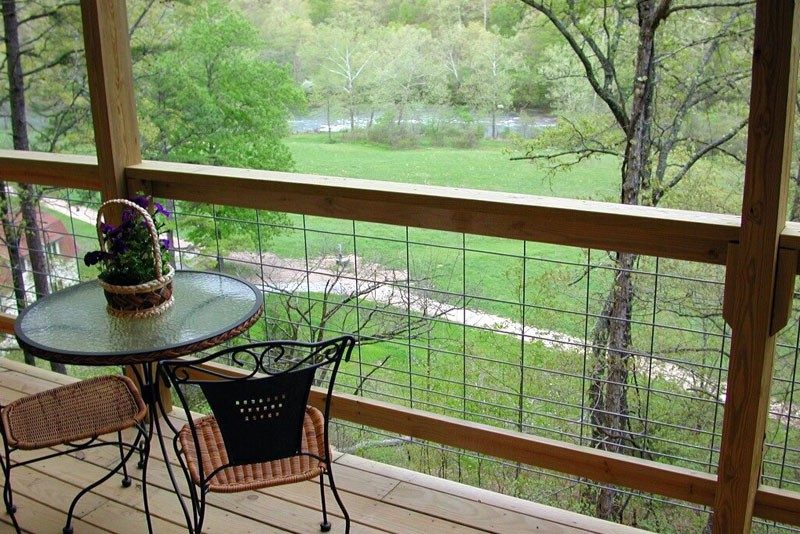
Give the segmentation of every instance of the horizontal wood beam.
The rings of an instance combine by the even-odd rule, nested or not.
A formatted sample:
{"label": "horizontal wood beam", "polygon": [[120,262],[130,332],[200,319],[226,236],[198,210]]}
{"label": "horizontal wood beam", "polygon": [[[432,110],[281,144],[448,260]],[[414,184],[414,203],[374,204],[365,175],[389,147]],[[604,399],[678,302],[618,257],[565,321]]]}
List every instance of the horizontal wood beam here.
{"label": "horizontal wood beam", "polygon": [[625,251],[648,255],[718,264],[724,264],[728,242],[738,240],[740,218],[735,216],[498,192],[232,168],[148,161],[127,167],[125,176],[134,183],[149,182],[154,195],[166,198],[322,216],[527,240],[570,246]]}
{"label": "horizontal wood beam", "polygon": [[[91,156],[69,155],[28,151],[0,150],[0,178],[9,181],[59,187],[93,190],[101,190],[101,181],[98,174],[96,157]],[[738,237],[738,216],[645,208],[587,201],[566,201],[577,202],[584,210],[596,206],[603,208],[622,208],[622,210],[608,209],[608,216],[613,217],[614,213],[625,212],[631,207],[635,213],[655,211],[662,215],[688,215],[675,222],[691,231],[692,220],[701,215],[706,228],[716,227],[716,234],[713,230],[705,237],[710,241],[736,241]],[[396,189],[399,193],[403,184],[269,172],[265,171],[246,171],[245,174],[255,173],[263,176],[249,180],[268,181],[274,175],[279,175],[283,178],[297,176],[310,178],[315,182],[342,181],[372,190],[377,182],[385,194],[391,195]],[[780,237],[780,247],[800,251],[800,222],[788,222]],[[154,162],[147,162],[128,169],[128,175],[142,176],[151,180],[158,177],[151,171],[151,164],[159,168],[176,164]],[[463,189],[455,189],[432,186],[410,186],[415,189],[456,192],[448,197],[458,199]],[[271,200],[247,198],[247,207],[273,209]],[[211,187],[215,200],[211,195],[197,194],[203,198],[193,200],[219,203],[219,187]],[[521,195],[480,191],[480,196],[506,197],[506,201],[512,201]],[[545,204],[563,204],[565,199],[543,197],[521,196],[536,199]],[[242,174],[243,169],[228,169],[216,167],[201,167],[207,170],[235,171],[231,173],[218,173],[220,178],[228,174]],[[412,226],[409,216],[404,223],[403,217],[398,215],[396,224]],[[332,208],[316,214],[334,217]],[[294,212],[302,212],[301,205],[294,205]],[[267,184],[259,184],[254,187],[266,189]],[[208,172],[203,175],[203,180],[208,181]],[[174,171],[165,168],[168,174]],[[678,257],[674,254],[663,257]],[[724,263],[720,260],[709,263]],[[165,184],[162,188],[173,187]]]}
{"label": "horizontal wood beam", "polygon": [[[607,452],[498,428],[373,400],[335,392],[332,399],[332,411],[334,417],[380,429],[492,456],[586,478],[599,482],[609,483],[706,506],[713,505],[717,476],[692,470]],[[762,486],[756,491],[754,511],[755,517],[800,526],[800,493]],[[326,391],[315,387],[308,402],[322,409]]]}
{"label": "horizontal wood beam", "polygon": [[13,182],[30,183],[47,186],[94,190],[100,190],[101,182],[96,158],[91,156],[68,155],[28,151],[0,150],[0,179]]}
{"label": "horizontal wood beam", "polygon": [[[492,456],[603,482],[627,487],[703,505],[710,505],[714,499],[716,480],[714,475],[567,443],[419,410],[338,392],[332,396],[331,408],[333,417],[380,429]],[[219,375],[241,376],[244,372],[236,367],[210,362],[201,365]],[[327,390],[314,387],[309,398],[309,403],[323,410]],[[189,376],[195,379],[215,380],[216,376],[205,374],[201,370],[187,369]]]}
{"label": "horizontal wood beam", "polygon": [[764,486],[760,486],[756,493],[754,506],[753,515],[760,518],[781,523],[798,526],[800,525],[800,494],[786,490]]}
{"label": "horizontal wood beam", "polygon": [[783,248],[788,248],[800,250],[800,222],[787,222],[780,235],[779,246]]}
{"label": "horizontal wood beam", "polygon": [[11,315],[3,313],[0,313],[0,332],[6,334],[14,335],[14,327],[16,316]]}
{"label": "horizontal wood beam", "polygon": [[[491,456],[602,482],[618,485],[703,505],[713,504],[716,484],[716,476],[691,470],[567,443],[395,405],[337,392],[332,399],[332,412],[335,417],[357,423]],[[323,405],[326,391],[314,388],[308,402],[318,407]]]}

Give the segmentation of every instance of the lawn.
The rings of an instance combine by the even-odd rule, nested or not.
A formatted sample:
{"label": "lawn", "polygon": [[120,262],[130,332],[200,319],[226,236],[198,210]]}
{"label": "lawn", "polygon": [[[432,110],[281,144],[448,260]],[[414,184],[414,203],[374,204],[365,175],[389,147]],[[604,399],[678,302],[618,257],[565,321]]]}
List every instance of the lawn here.
{"label": "lawn", "polygon": [[[408,272],[413,280],[424,279],[438,291],[472,295],[466,306],[518,320],[520,295],[524,289],[528,304],[561,310],[584,312],[586,287],[583,283],[565,285],[580,278],[587,258],[583,249],[491,237],[341,220],[292,215],[293,229],[276,236],[267,248],[280,256],[299,258],[342,251],[345,255],[355,253],[362,261]],[[480,189],[599,200],[614,200],[619,162],[607,156],[584,163],[552,180],[543,169],[524,161],[511,161],[504,142],[485,141],[479,149],[429,148],[394,150],[363,143],[329,142],[326,135],[306,134],[293,136],[286,141],[296,162],[296,171],[302,173]],[[547,328],[577,335],[584,329],[583,318],[578,315],[529,311],[525,321]],[[604,277],[596,276],[591,283],[595,286],[602,283]],[[558,291],[553,289],[557,282],[564,282]]]}
{"label": "lawn", "polygon": [[608,156],[585,161],[570,170],[561,171],[556,179],[549,177],[544,169],[527,161],[512,161],[510,153],[506,153],[507,141],[484,141],[478,149],[424,148],[405,150],[395,150],[364,143],[347,143],[339,141],[329,142],[327,135],[315,134],[293,135],[285,141],[295,160],[297,172],[324,175],[488,190],[549,196],[608,201],[617,201],[619,194],[619,162],[616,158]]}

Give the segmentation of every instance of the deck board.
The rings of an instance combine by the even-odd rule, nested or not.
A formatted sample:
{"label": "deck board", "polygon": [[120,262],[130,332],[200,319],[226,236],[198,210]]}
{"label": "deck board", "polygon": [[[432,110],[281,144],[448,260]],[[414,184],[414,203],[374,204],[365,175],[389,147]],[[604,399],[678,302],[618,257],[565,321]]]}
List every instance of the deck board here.
{"label": "deck board", "polygon": [[[337,486],[353,521],[352,533],[399,533],[540,532],[557,534],[620,533],[642,531],[403,469],[382,464],[347,454],[337,454],[335,472]],[[79,488],[96,479],[116,460],[116,450],[110,447],[85,451],[74,457],[70,455],[16,469],[13,482],[18,505],[18,520],[25,531],[39,533],[60,532],[70,500]],[[312,481],[255,492],[210,495],[204,532],[212,533],[282,532],[317,533],[320,518],[318,486]],[[81,500],[76,511],[75,532],[135,533],[144,531],[145,520],[141,491],[141,472],[132,465],[130,471],[136,482],[129,488],[122,488],[117,475]],[[148,473],[149,500],[155,533],[185,532],[182,513],[164,467],[161,451],[154,441]],[[21,396],[54,387],[74,379],[0,358],[0,402],[5,403]],[[343,532],[343,522],[331,494],[327,489],[333,532]],[[0,532],[12,531],[7,516],[0,513]],[[18,450],[16,459],[36,454]],[[183,419],[174,411],[171,418],[178,424]]]}

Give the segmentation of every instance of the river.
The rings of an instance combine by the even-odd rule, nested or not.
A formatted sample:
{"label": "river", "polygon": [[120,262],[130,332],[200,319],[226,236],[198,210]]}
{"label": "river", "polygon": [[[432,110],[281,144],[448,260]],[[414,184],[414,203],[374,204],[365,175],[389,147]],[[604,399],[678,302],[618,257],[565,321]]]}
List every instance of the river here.
{"label": "river", "polygon": [[[530,138],[543,128],[554,126],[556,122],[556,117],[537,111],[520,112],[506,112],[499,114],[496,119],[497,134],[501,137],[512,133],[524,138]],[[289,122],[292,133],[328,132],[328,126],[324,109],[311,110],[304,115],[291,118]],[[446,121],[455,124],[466,124],[454,116],[454,112],[436,108],[426,108],[412,114],[412,118],[402,121],[407,124],[421,124]],[[348,131],[350,127],[349,118],[340,113],[332,116],[330,130],[334,132]],[[475,117],[474,122],[484,126],[485,137],[491,138],[491,117]],[[365,128],[369,123],[370,115],[357,115],[355,119],[356,128]],[[372,121],[380,121],[380,115],[376,114]]]}

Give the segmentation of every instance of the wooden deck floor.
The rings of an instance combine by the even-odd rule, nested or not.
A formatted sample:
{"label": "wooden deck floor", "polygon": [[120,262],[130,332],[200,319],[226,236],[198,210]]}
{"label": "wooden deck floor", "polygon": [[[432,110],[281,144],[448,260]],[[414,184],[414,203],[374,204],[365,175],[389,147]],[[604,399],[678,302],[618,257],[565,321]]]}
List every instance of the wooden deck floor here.
{"label": "wooden deck floor", "polygon": [[[353,521],[353,533],[382,532],[439,534],[480,532],[607,533],[632,533],[641,531],[402,469],[344,454],[338,456],[334,469],[338,487]],[[79,488],[100,477],[107,466],[114,462],[117,453],[109,447],[46,461],[14,470],[13,479],[19,521],[24,530],[38,534],[60,533],[69,503]],[[320,519],[318,485],[309,482],[262,491],[227,495],[212,494],[204,532],[228,534],[278,532],[309,533],[319,532],[318,523]],[[132,468],[135,484],[125,490],[116,476],[79,501],[73,530],[78,534],[94,532],[137,533],[146,532],[139,478],[142,472]],[[149,498],[155,533],[186,532],[183,519],[158,450],[148,470]],[[0,401],[4,404],[20,396],[57,386],[72,379],[0,358]],[[333,532],[343,532],[343,524],[334,501],[331,497]],[[8,517],[0,512],[0,532],[12,532]],[[17,458],[28,457],[28,453],[19,450]]]}

